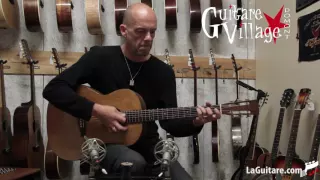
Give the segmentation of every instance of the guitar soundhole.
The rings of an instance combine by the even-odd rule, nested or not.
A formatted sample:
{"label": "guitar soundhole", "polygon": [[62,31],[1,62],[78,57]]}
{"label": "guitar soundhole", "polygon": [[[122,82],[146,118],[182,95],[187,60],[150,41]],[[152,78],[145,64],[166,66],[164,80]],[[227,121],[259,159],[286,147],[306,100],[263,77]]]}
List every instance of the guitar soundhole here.
{"label": "guitar soundhole", "polygon": [[40,0],[40,7],[43,8],[44,6],[43,2],[44,1]]}
{"label": "guitar soundhole", "polygon": [[14,0],[9,0],[9,1],[13,6],[15,4]]}
{"label": "guitar soundhole", "polygon": [[104,12],[105,12],[105,9],[103,5],[101,3],[101,11]]}

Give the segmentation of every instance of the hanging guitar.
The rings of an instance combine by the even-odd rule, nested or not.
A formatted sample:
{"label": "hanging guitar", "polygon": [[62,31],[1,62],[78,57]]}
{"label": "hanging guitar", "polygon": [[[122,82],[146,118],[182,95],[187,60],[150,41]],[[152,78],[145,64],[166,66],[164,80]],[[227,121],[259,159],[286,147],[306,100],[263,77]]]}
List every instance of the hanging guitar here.
{"label": "hanging guitar", "polygon": [[[285,171],[290,168],[298,168],[305,169],[305,165],[304,161],[300,159],[295,150],[296,148],[296,143],[298,132],[299,123],[302,110],[305,108],[309,100],[309,96],[311,92],[311,89],[306,88],[302,88],[299,93],[295,107],[292,124],[291,127],[291,131],[286,156],[278,156],[275,163],[275,168],[283,168]],[[300,174],[277,174],[276,177],[278,179],[300,179]]]}
{"label": "hanging guitar", "polygon": [[67,33],[73,31],[72,18],[72,11],[74,8],[73,2],[70,0],[56,0],[56,15],[58,28],[59,32],[63,33]]}
{"label": "hanging guitar", "polygon": [[33,32],[41,32],[43,31],[41,26],[40,19],[41,15],[40,14],[40,9],[44,8],[44,5],[42,0],[24,0],[22,1],[23,5],[23,12],[25,20],[26,27],[28,31]]}
{"label": "hanging guitar", "polygon": [[[219,122],[215,121],[210,122],[212,123],[212,161],[215,162],[219,162],[219,147],[220,143],[219,138],[218,123]],[[218,98],[218,71],[221,67],[221,65],[217,65],[214,57],[212,48],[210,48],[210,61],[209,65],[212,65],[215,72],[215,91],[216,105],[220,104],[219,103]]]}
{"label": "hanging guitar", "polygon": [[[256,133],[258,122],[259,114],[258,112],[255,116],[254,114],[252,121],[249,136],[245,146],[241,147],[239,151],[240,166],[239,167],[233,175],[231,179],[232,180],[243,180],[252,179],[254,176],[254,174],[247,174],[246,171],[246,167],[253,168],[257,167],[257,159],[259,156],[267,151],[265,148],[259,147],[258,143],[256,143]],[[264,92],[261,90],[256,90],[257,92],[257,101],[261,101],[262,102],[260,108],[264,105],[267,101],[268,94]],[[248,85],[246,85],[251,89],[256,89],[252,87]]]}
{"label": "hanging guitar", "polygon": [[165,12],[165,24],[166,30],[170,30],[178,28],[177,27],[177,15],[178,11],[177,4],[177,0],[165,0],[164,6]]}
{"label": "hanging guitar", "polygon": [[6,104],[5,86],[4,79],[4,66],[7,62],[7,60],[0,60],[0,64],[1,84],[1,106],[0,133],[0,167],[3,166],[9,166],[12,161],[12,156],[11,152],[12,146],[12,142],[11,121],[11,115],[9,110]]}
{"label": "hanging guitar", "polygon": [[[28,64],[30,69],[30,77],[31,95],[31,99],[29,102],[23,103],[15,109],[14,114],[14,123],[26,123],[28,124],[28,136],[25,133],[24,135],[28,137],[27,144],[27,150],[23,149],[27,155],[27,164],[29,168],[43,168],[43,161],[44,147],[43,140],[40,129],[41,125],[41,116],[40,109],[37,105],[36,100],[35,84],[34,71],[35,65],[39,62],[33,60],[26,40],[22,39],[21,44],[23,57],[26,57],[27,62],[23,64]],[[14,136],[16,136],[16,132],[19,133],[27,130],[21,130],[21,128],[25,128],[26,126],[25,124],[21,127],[17,127],[15,124],[14,127],[18,129],[14,129]],[[25,144],[21,147],[25,148]]]}
{"label": "hanging guitar", "polygon": [[7,29],[12,28],[17,29],[19,26],[19,16],[18,5],[18,1],[16,0],[0,0],[0,29]]}
{"label": "hanging guitar", "polygon": [[124,13],[127,8],[128,4],[127,0],[116,0],[114,1],[115,5],[114,9],[115,15],[115,22],[116,32],[118,36],[121,36],[120,27],[121,23],[122,25]]}
{"label": "hanging guitar", "polygon": [[[257,161],[257,166],[262,167],[260,168],[269,167],[274,167],[274,164],[277,158],[278,154],[282,154],[279,151],[279,145],[281,134],[283,122],[283,120],[285,113],[286,109],[291,105],[295,97],[295,93],[293,89],[285,89],[283,93],[282,98],[280,101],[280,110],[274,138],[272,149],[271,153],[268,152],[261,155],[259,157]],[[262,178],[270,175],[265,175],[257,174],[254,179],[256,179],[261,176],[261,178]]]}
{"label": "hanging guitar", "polygon": [[190,32],[193,33],[200,33],[202,28],[201,19],[201,9],[200,0],[189,0],[190,4],[190,11],[189,9],[190,17]]}
{"label": "hanging guitar", "polygon": [[102,18],[103,14],[105,11],[105,9],[103,5],[103,0],[85,0],[85,4],[86,20],[88,31],[90,34],[95,35],[99,35],[103,34],[102,23]]}
{"label": "hanging guitar", "polygon": [[[243,143],[241,123],[241,117],[236,115],[237,116],[231,116],[232,127],[231,130],[232,137],[233,151],[233,158],[237,160],[240,158],[237,156],[239,152],[239,150],[242,146]],[[231,58],[236,78],[236,82],[239,80],[239,76],[238,73],[242,68],[243,67],[238,67],[234,55],[232,54]],[[239,99],[239,85],[236,83],[236,98],[235,102],[237,102]]]}
{"label": "hanging guitar", "polygon": [[[224,12],[222,8],[223,8],[222,1],[223,0],[210,0],[210,5],[211,7],[215,7],[217,12],[216,14],[217,16],[214,15],[213,11],[210,12],[210,25],[222,24],[223,22],[221,18],[224,15],[220,14]],[[221,34],[222,32],[222,25],[220,25],[218,29],[218,33]],[[212,36],[214,32],[213,33],[214,28],[212,27],[210,27],[210,35]]]}
{"label": "hanging guitar", "polygon": [[242,5],[242,0],[237,0],[237,10],[238,8],[237,13],[237,18],[238,16],[237,25],[237,29],[241,28],[242,24],[242,19],[241,21],[242,13],[242,9],[241,11]]}
{"label": "hanging guitar", "polygon": [[[72,169],[72,161],[69,161],[59,158],[50,147],[49,142],[46,148],[44,156],[44,161],[46,177],[49,179],[60,179],[65,178],[68,176]],[[52,48],[52,53],[54,61],[58,70],[58,74],[59,74],[66,68],[67,64],[61,64],[60,61],[56,48]],[[50,139],[47,140],[50,141]]]}
{"label": "hanging guitar", "polygon": [[[196,106],[198,105],[197,100],[197,71],[201,68],[196,66],[193,54],[192,49],[189,49],[189,58],[188,65],[192,67],[191,68],[194,73],[193,80],[194,78],[194,106]],[[197,135],[193,135],[193,144],[194,156],[194,160],[193,164],[199,164],[200,159],[199,150],[199,146],[198,137]]]}

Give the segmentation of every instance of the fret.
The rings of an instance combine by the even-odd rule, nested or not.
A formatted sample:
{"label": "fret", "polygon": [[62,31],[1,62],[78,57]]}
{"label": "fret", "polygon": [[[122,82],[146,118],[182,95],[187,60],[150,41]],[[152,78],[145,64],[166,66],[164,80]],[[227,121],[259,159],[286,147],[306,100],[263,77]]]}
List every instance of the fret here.
{"label": "fret", "polygon": [[320,116],[319,114],[318,118],[315,131],[313,139],[312,149],[310,154],[310,158],[308,159],[313,160],[317,160],[319,147],[320,141]]}

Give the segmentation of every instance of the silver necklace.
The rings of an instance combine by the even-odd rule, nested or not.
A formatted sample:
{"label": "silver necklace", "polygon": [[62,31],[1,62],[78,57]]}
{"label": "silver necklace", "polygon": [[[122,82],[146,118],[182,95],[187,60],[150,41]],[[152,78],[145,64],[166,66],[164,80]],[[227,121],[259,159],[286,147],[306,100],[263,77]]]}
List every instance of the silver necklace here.
{"label": "silver necklace", "polygon": [[130,75],[131,79],[129,84],[130,86],[134,86],[134,78],[137,76],[141,69],[143,65],[142,63],[139,69],[136,74],[132,77],[131,69],[130,69],[129,65],[125,56],[124,57],[124,58],[126,62]]}

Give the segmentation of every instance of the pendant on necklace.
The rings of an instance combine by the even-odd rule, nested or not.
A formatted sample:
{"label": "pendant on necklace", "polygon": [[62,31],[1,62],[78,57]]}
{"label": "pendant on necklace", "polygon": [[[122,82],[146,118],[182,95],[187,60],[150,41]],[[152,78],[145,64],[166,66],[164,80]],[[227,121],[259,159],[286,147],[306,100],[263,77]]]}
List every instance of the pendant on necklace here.
{"label": "pendant on necklace", "polygon": [[130,81],[130,86],[134,86],[134,80],[132,78]]}

